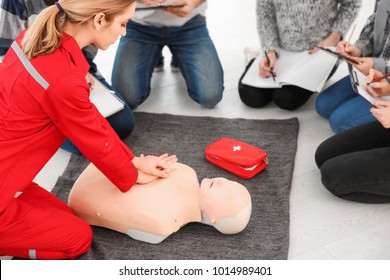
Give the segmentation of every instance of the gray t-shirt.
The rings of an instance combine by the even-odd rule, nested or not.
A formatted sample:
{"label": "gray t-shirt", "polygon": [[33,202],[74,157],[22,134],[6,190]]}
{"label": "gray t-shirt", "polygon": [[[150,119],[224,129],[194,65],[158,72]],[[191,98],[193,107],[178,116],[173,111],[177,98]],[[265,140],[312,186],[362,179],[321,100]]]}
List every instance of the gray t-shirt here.
{"label": "gray t-shirt", "polygon": [[[166,27],[183,26],[187,22],[194,17],[198,15],[204,15],[207,8],[207,0],[193,10],[191,12],[187,17],[182,18],[175,15],[171,13],[158,9],[144,10],[136,11],[132,19],[135,22],[144,25],[149,25],[157,27]],[[168,0],[164,2],[164,5],[168,5],[176,1],[173,0]],[[142,4],[137,2],[137,7],[146,7]]]}

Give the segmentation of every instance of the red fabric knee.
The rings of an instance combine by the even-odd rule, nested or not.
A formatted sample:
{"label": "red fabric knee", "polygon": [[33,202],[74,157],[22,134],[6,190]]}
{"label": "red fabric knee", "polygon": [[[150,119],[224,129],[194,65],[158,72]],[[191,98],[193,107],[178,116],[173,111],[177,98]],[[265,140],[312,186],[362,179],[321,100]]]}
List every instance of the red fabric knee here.
{"label": "red fabric knee", "polygon": [[13,200],[4,212],[0,215],[0,254],[25,258],[52,259],[73,259],[89,250],[92,240],[92,229],[86,222],[75,216],[67,205],[50,193],[38,186],[31,186],[21,195]]}

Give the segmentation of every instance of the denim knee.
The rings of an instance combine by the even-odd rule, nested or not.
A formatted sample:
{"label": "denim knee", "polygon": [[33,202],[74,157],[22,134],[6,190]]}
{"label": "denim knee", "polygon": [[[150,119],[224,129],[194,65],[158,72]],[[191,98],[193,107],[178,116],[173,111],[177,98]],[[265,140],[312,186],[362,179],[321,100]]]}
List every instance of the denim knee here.
{"label": "denim knee", "polygon": [[80,155],[81,153],[77,147],[70,141],[71,140],[67,138],[63,143],[61,146],[61,150],[62,149],[66,151],[74,154],[78,154]]}
{"label": "denim knee", "polygon": [[325,99],[323,94],[319,94],[316,99],[315,102],[315,109],[318,114],[322,117],[326,119],[328,119],[330,115],[330,113],[329,109],[326,105],[326,102],[323,100]]}
{"label": "denim knee", "polygon": [[202,95],[198,102],[201,105],[206,108],[213,108],[221,101],[222,97],[222,92],[215,92],[217,93],[205,94],[207,95]]}
{"label": "denim knee", "polygon": [[347,126],[345,120],[341,118],[342,119],[338,118],[338,115],[332,114],[329,118],[329,123],[330,127],[334,133],[339,133],[349,128],[348,124]]}
{"label": "denim knee", "polygon": [[212,108],[214,107],[221,101],[223,94],[224,87],[223,86],[215,86],[214,88],[210,88],[198,87],[192,91],[188,90],[190,98],[202,106],[206,108]]}
{"label": "denim knee", "polygon": [[368,109],[364,109],[359,107],[353,108],[355,107],[349,108],[341,107],[334,111],[331,115],[329,119],[330,127],[335,133],[339,133],[351,128],[370,122],[375,121],[375,117],[370,113]]}

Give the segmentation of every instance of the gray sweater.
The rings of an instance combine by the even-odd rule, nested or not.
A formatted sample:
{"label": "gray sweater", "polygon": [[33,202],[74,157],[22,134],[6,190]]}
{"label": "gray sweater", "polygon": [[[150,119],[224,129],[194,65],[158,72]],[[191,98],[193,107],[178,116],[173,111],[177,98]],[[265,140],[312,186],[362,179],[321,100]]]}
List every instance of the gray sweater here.
{"label": "gray sweater", "polygon": [[257,5],[256,9],[257,17],[257,25],[261,46],[265,51],[276,50],[280,48],[292,51],[300,51],[307,50],[312,48],[321,41],[328,37],[331,32],[336,31],[340,32],[344,37],[356,17],[361,5],[361,0],[257,0]]}

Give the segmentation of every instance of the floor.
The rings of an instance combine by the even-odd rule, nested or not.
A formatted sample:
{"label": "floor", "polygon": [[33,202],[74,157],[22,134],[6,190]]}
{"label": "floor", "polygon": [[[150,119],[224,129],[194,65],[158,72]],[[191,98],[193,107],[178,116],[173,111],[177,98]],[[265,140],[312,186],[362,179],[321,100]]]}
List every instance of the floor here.
{"label": "floor", "polygon": [[[225,73],[225,87],[224,98],[215,109],[202,109],[187,96],[185,83],[180,74],[172,73],[169,68],[169,51],[165,48],[166,65],[163,72],[155,74],[152,81],[153,90],[150,98],[136,110],[139,111],[200,116],[210,116],[231,118],[266,119],[281,119],[293,117],[299,117],[300,128],[295,166],[291,192],[291,215],[289,259],[353,259],[390,259],[390,204],[369,205],[344,201],[333,196],[321,185],[319,172],[314,162],[314,152],[321,142],[333,134],[327,122],[316,114],[314,107],[315,96],[299,110],[292,112],[283,111],[271,104],[262,109],[247,108],[238,98],[237,83],[246,63],[244,52],[245,47],[257,48],[259,44],[256,29],[255,0],[226,0],[224,1],[209,1],[209,8],[207,13],[209,30],[217,48]],[[69,153],[59,150],[37,177],[36,181],[50,190],[54,185],[58,177],[63,171],[69,159]],[[100,70],[109,81],[110,79],[113,59],[117,45],[115,44],[109,50],[99,53],[96,61]],[[365,0],[356,23],[357,27],[352,37],[352,43],[358,35],[367,18],[373,11],[374,0]],[[326,86],[338,80],[346,74],[346,65],[342,63],[338,70]]]}

